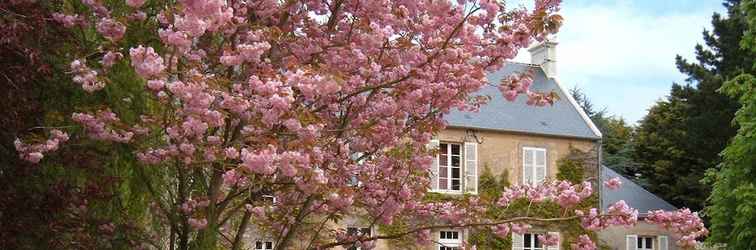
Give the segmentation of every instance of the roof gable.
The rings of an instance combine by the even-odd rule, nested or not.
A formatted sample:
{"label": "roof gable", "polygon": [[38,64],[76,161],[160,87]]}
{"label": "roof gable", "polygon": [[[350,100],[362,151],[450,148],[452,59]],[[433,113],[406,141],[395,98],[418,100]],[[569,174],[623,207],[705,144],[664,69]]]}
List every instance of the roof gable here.
{"label": "roof gable", "polygon": [[488,96],[492,99],[480,108],[479,112],[460,111],[456,110],[449,113],[445,118],[449,126],[507,131],[514,132],[593,139],[601,139],[600,133],[571,98],[558,84],[554,79],[546,77],[544,71],[537,65],[518,63],[507,63],[505,67],[487,75],[490,84],[497,85],[504,78],[514,73],[523,73],[533,69],[534,77],[531,90],[543,92],[555,92],[559,97],[552,106],[540,107],[526,104],[527,96],[521,94],[512,102],[506,100],[496,86],[486,85],[475,94]]}

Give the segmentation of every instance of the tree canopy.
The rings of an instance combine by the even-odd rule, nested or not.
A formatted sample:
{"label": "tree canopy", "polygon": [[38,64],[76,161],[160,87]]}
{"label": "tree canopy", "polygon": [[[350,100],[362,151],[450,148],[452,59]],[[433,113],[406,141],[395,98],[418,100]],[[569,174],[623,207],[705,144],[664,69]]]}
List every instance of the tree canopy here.
{"label": "tree canopy", "polygon": [[[723,160],[718,171],[710,171],[709,180],[713,185],[713,190],[709,199],[709,205],[706,210],[707,214],[711,219],[712,235],[706,240],[711,243],[725,243],[730,249],[756,249],[756,77],[751,73],[756,65],[752,65],[751,70],[743,73],[726,83],[719,91],[739,101],[741,108],[737,111],[734,121],[739,127],[737,134],[722,152]],[[742,48],[756,52],[756,1],[749,0],[742,3],[740,7],[747,17],[748,28],[742,40]]]}
{"label": "tree canopy", "polygon": [[677,206],[687,206],[697,210],[703,208],[705,199],[710,191],[710,187],[701,182],[707,169],[715,168],[721,160],[719,154],[736,131],[736,127],[731,122],[739,104],[732,98],[717,91],[725,82],[744,71],[751,71],[755,54],[751,51],[741,48],[739,43],[746,26],[745,18],[740,8],[740,1],[730,0],[723,3],[728,11],[726,16],[715,13],[712,17],[713,30],[703,32],[704,45],[695,46],[696,61],[690,62],[678,56],[676,60],[679,71],[689,76],[685,85],[674,84],[667,98],[656,103],[649,111],[648,115],[639,123],[633,149],[634,160],[640,164],[638,170],[641,175],[642,182],[646,184],[646,188]]}

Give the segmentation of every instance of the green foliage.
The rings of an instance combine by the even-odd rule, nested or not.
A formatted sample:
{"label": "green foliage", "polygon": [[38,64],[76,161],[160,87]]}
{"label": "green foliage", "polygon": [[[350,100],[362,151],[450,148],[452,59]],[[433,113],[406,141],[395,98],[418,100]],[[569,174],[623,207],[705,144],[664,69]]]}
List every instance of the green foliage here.
{"label": "green foliage", "polygon": [[[711,234],[707,241],[709,243],[726,243],[729,249],[756,249],[756,77],[746,72],[725,83],[720,91],[738,100],[741,105],[735,116],[734,121],[740,127],[736,135],[729,144],[722,152],[723,160],[719,171],[710,171],[706,180],[714,185],[706,211],[711,220]],[[756,51],[754,36],[756,29],[756,1],[751,0],[742,2],[743,12],[747,14],[749,27],[747,34],[743,41],[743,47]]]}
{"label": "green foliage", "polygon": [[556,176],[557,180],[565,180],[569,181],[573,183],[581,183],[584,179],[584,173],[583,164],[579,161],[575,159],[564,158],[557,161],[557,165],[558,163],[559,170]]}
{"label": "green foliage", "polygon": [[704,32],[703,37],[707,46],[699,45],[695,46],[696,62],[690,62],[679,56],[676,59],[678,69],[688,76],[687,84],[683,85],[674,84],[668,98],[656,103],[639,125],[633,154],[633,158],[640,163],[638,171],[641,175],[647,189],[679,207],[689,207],[694,210],[701,209],[711,188],[701,182],[706,171],[717,166],[721,161],[719,154],[735,134],[737,128],[730,122],[739,106],[734,99],[717,92],[724,82],[743,72],[754,72],[752,67],[756,53],[742,48],[738,46],[746,28],[746,20],[740,8],[740,1],[730,0],[724,3],[728,11],[727,15],[713,14],[711,22],[714,30]]}
{"label": "green foliage", "polygon": [[614,116],[607,113],[606,109],[596,110],[589,98],[585,95],[581,89],[576,87],[569,90],[570,94],[587,114],[603,135],[602,142],[602,164],[606,165],[624,175],[631,175],[635,170],[637,164],[632,158],[632,139],[635,134],[634,128],[626,122],[623,118]]}

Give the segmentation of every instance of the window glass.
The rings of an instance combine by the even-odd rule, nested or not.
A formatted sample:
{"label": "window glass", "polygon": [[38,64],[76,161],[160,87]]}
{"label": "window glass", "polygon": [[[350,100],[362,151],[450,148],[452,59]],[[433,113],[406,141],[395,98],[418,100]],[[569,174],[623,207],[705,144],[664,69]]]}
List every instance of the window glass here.
{"label": "window glass", "polygon": [[523,250],[544,250],[544,246],[543,246],[541,241],[538,238],[538,236],[543,234],[539,234],[527,233],[523,235]]}
{"label": "window glass", "polygon": [[654,248],[653,244],[654,246],[655,237],[649,236],[639,236],[637,239],[637,246],[638,250],[653,250]]}
{"label": "window glass", "polygon": [[438,190],[461,191],[461,181],[462,173],[461,164],[462,158],[461,151],[462,149],[460,144],[441,143],[439,147],[438,186]]}

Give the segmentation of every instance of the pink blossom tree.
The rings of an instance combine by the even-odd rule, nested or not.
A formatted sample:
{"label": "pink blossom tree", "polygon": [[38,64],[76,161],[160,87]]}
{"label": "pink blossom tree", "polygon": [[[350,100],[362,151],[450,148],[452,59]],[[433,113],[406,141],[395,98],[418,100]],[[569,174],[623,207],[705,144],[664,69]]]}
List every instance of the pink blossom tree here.
{"label": "pink blossom tree", "polygon": [[[611,225],[631,225],[637,221],[638,212],[623,203],[614,204],[605,215],[596,210],[578,211],[576,216],[556,218],[519,217],[483,220],[483,209],[474,197],[458,202],[429,202],[422,199],[429,186],[429,169],[434,151],[426,147],[431,137],[445,126],[443,116],[452,109],[475,110],[487,99],[473,94],[487,83],[486,74],[500,68],[519,51],[557,31],[563,19],[556,13],[560,0],[536,0],[533,9],[509,8],[494,0],[423,1],[409,0],[360,1],[356,0],[258,1],[226,0],[126,1],[127,11],[110,11],[115,6],[126,7],[118,1],[107,4],[97,0],[82,0],[85,11],[64,10],[50,17],[67,28],[97,31],[101,37],[95,51],[80,51],[87,58],[71,58],[72,81],[82,85],[82,90],[94,94],[107,88],[113,65],[125,60],[144,89],[139,94],[147,97],[151,109],[135,121],[124,121],[106,106],[84,107],[71,117],[91,139],[132,146],[144,169],[161,174],[144,180],[154,199],[153,217],[164,226],[156,232],[154,247],[176,249],[210,249],[220,245],[239,250],[250,227],[274,237],[277,249],[300,248],[315,249],[357,244],[369,249],[376,240],[410,236],[427,242],[430,230],[440,228],[493,227],[500,236],[528,229],[531,222],[553,223],[579,219],[585,227],[595,231]],[[515,199],[526,199],[533,203],[555,202],[567,211],[594,192],[590,183],[549,182],[537,187],[519,186],[506,190],[497,205],[505,207]],[[401,219],[408,230],[385,235],[349,235],[328,225],[348,216],[361,216],[374,224],[389,225]],[[527,88],[532,80],[525,71],[498,85],[507,99],[523,94],[528,96],[530,104],[543,106],[552,103],[554,94],[532,92]],[[658,212],[652,218],[661,225],[685,224],[680,233],[692,240],[706,232],[696,214]],[[41,144],[16,143],[22,158],[37,162],[69,138],[62,131],[54,131],[52,140]],[[150,27],[151,36],[137,37],[137,46],[123,48],[132,27]],[[596,246],[587,235],[572,245],[577,249],[592,249]],[[552,244],[560,241],[550,234],[543,241]]]}

